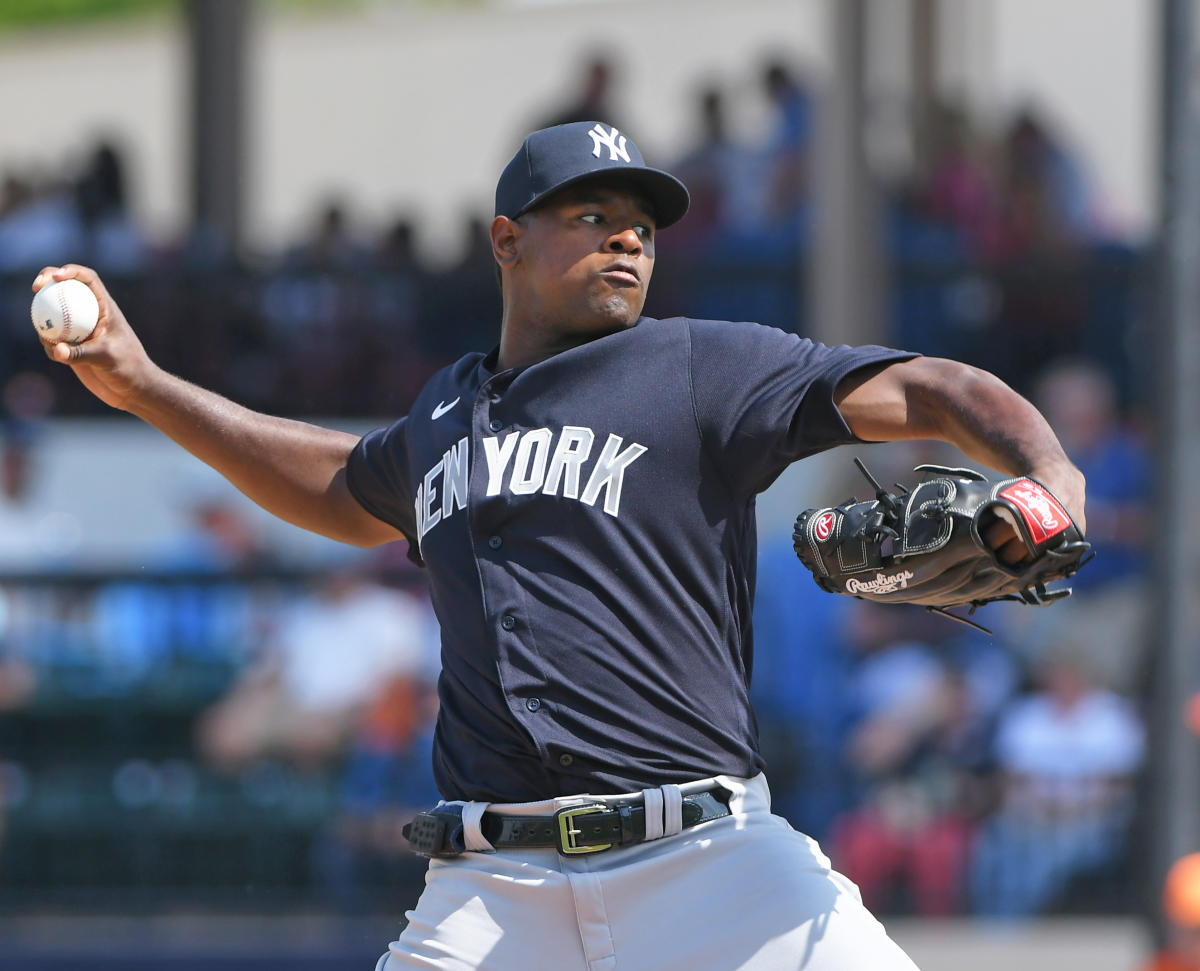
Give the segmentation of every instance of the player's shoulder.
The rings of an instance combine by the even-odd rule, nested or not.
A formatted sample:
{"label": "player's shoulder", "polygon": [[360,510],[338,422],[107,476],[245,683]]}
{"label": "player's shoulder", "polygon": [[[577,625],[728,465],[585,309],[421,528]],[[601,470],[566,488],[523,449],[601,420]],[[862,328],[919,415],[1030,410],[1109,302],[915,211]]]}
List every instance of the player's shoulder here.
{"label": "player's shoulder", "polygon": [[661,319],[643,318],[638,326],[647,325],[647,331],[686,336],[697,341],[708,343],[735,342],[745,340],[782,340],[792,342],[805,342],[804,338],[775,326],[752,321],[735,321],[681,316]]}
{"label": "player's shoulder", "polygon": [[751,321],[733,321],[684,316],[676,316],[667,318],[659,318],[643,317],[638,324],[653,327],[683,329],[720,331],[732,329],[769,330],[782,330],[778,327]]}

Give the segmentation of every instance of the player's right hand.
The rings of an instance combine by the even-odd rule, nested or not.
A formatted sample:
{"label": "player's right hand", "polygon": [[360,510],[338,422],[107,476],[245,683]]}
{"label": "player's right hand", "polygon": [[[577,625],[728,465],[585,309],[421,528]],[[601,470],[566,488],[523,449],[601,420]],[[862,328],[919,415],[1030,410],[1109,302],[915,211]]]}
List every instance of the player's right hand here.
{"label": "player's right hand", "polygon": [[99,303],[99,317],[95,328],[86,340],[76,344],[42,342],[46,353],[52,361],[70,366],[85,386],[106,404],[122,410],[129,410],[132,402],[154,377],[158,370],[146,353],[140,341],[95,271],[89,267],[75,264],[44,267],[33,281],[32,289],[35,293],[46,285],[68,279],[77,279],[89,287]]}

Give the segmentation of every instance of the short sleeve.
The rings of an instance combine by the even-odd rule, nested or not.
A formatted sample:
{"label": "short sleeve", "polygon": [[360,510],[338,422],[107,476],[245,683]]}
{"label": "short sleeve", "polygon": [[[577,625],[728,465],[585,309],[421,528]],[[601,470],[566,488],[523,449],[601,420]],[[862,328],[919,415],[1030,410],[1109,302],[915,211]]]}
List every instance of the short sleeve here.
{"label": "short sleeve", "polygon": [[706,449],[722,467],[730,484],[755,492],[765,489],[791,462],[835,446],[857,441],[834,403],[834,391],[842,378],[861,367],[915,357],[912,353],[879,346],[827,346],[772,327],[757,324],[691,320],[689,329],[691,382],[697,418]]}
{"label": "short sleeve", "polygon": [[403,418],[389,426],[371,431],[361,439],[352,451],[347,462],[347,485],[352,495],[369,513],[401,530],[409,541],[410,549],[415,553],[417,546],[417,533],[413,497],[408,471],[407,420]]}

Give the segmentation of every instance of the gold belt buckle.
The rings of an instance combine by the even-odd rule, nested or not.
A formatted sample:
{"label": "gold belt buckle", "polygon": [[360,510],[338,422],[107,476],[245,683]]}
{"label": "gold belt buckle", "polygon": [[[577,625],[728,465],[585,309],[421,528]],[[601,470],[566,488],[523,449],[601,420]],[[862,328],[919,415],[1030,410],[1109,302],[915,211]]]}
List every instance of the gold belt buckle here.
{"label": "gold belt buckle", "polygon": [[607,812],[608,806],[600,804],[564,808],[555,813],[558,825],[558,851],[565,855],[582,855],[600,852],[613,847],[613,843],[583,846],[578,845],[577,838],[584,832],[573,825],[577,817]]}

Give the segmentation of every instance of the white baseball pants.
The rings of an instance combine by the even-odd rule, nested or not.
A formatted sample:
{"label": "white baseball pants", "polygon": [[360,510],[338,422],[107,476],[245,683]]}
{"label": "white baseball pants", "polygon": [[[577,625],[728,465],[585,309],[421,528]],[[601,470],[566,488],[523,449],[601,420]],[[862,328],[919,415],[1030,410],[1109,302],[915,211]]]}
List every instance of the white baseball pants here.
{"label": "white baseball pants", "polygon": [[[916,971],[916,967],[863,905],[856,886],[834,870],[816,843],[770,812],[770,793],[763,775],[747,780],[725,776],[645,791],[648,834],[662,832],[662,838],[591,855],[564,857],[554,849],[505,849],[431,861],[424,891],[403,932],[377,964],[376,971],[422,968],[504,971],[723,971],[727,969],[831,971]],[[567,806],[629,798],[577,796],[525,804],[464,804],[467,847],[483,850],[490,846],[479,831],[478,820],[484,808],[509,814],[546,815]],[[679,795],[709,787],[715,781],[732,792],[730,816],[681,830]]]}

